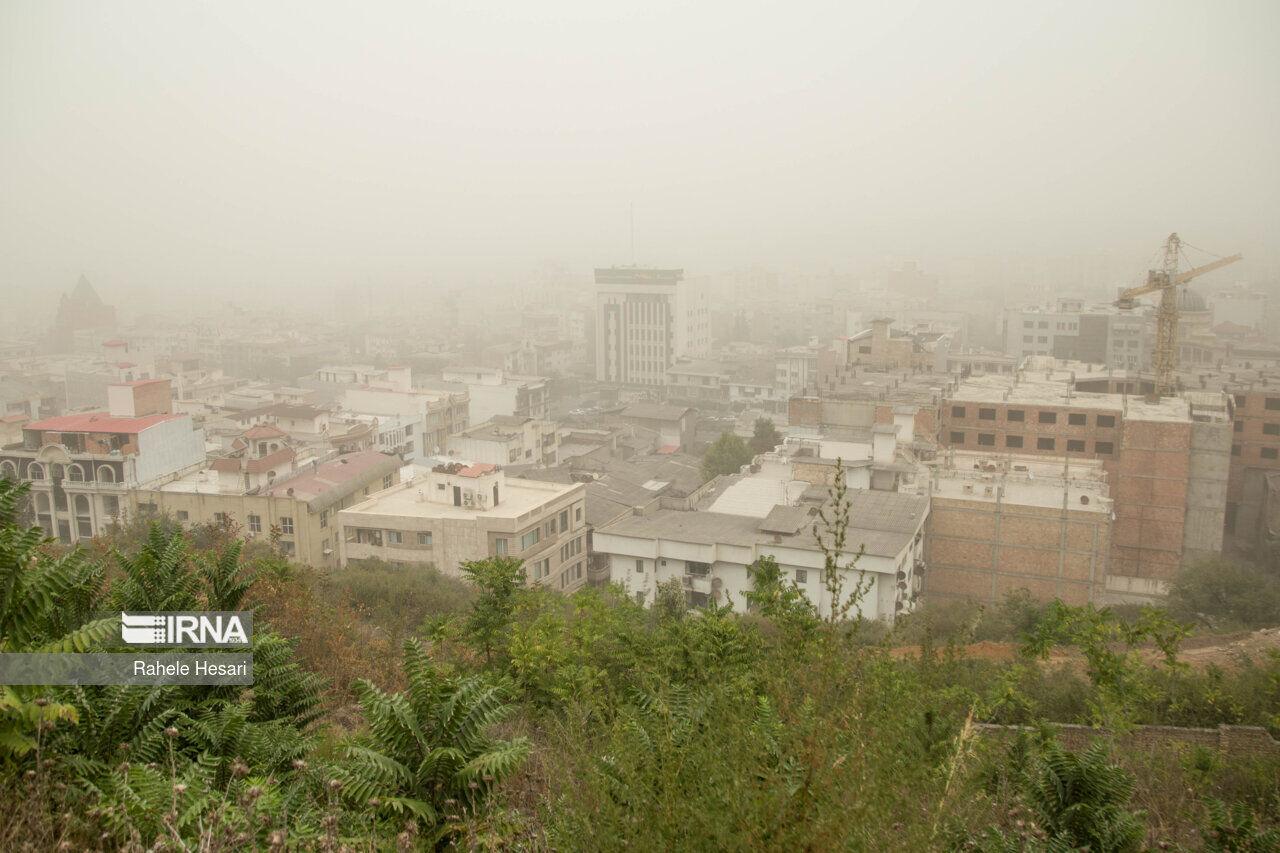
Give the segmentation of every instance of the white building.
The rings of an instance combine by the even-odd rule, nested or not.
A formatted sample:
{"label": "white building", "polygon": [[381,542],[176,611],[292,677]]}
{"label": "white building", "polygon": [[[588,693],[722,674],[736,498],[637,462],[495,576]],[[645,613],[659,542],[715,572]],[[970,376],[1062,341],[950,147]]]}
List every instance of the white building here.
{"label": "white building", "polygon": [[486,464],[464,465],[454,463],[421,470],[406,481],[337,513],[342,564],[354,559],[378,558],[402,565],[431,564],[444,573],[460,577],[459,563],[496,555],[522,558],[530,581],[570,592],[586,584],[586,524],[584,508],[586,486],[582,483],[569,485],[507,478],[501,468]]}
{"label": "white building", "polygon": [[596,292],[596,377],[598,381],[655,386],[662,386],[667,380],[667,370],[679,358],[703,358],[709,356],[711,343],[709,305],[704,288],[683,280],[683,270],[616,267],[595,270]]}
{"label": "white building", "polygon": [[469,425],[470,413],[466,390],[426,390],[413,387],[410,367],[398,366],[364,376],[367,384],[345,388],[342,399],[342,410],[358,420],[371,415],[377,417],[377,443],[380,449],[401,454],[407,460],[423,459],[437,453],[447,445],[449,438]]}
{"label": "white building", "polygon": [[784,399],[806,395],[808,389],[817,387],[819,358],[817,348],[812,346],[797,346],[777,351],[775,358],[775,392]]}
{"label": "white building", "polygon": [[449,443],[450,453],[462,459],[495,465],[557,465],[559,438],[554,422],[526,417],[496,416],[488,421],[471,427],[452,437]]}
{"label": "white building", "polygon": [[499,368],[475,367],[446,368],[441,375],[443,382],[459,384],[466,387],[470,402],[469,414],[471,423],[481,423],[497,416],[508,416],[544,419],[548,417],[548,390],[546,380],[541,377],[509,374]]}
{"label": "white building", "polygon": [[205,459],[204,432],[194,428],[190,415],[171,413],[169,380],[142,380],[109,387],[110,410],[52,417],[24,425],[21,445],[0,449],[0,478],[31,482],[32,505],[35,523],[64,542],[72,543],[101,534],[129,507],[135,491],[203,467]]}
{"label": "white building", "polygon": [[[823,582],[824,556],[812,531],[820,508],[827,500],[826,489],[806,483],[800,489],[781,487],[778,494],[789,502],[773,504],[765,515],[697,510],[679,507],[680,501],[661,498],[594,531],[592,550],[607,557],[611,582],[619,584],[640,603],[653,604],[658,585],[673,578],[681,581],[691,605],[730,603],[739,613],[747,610],[746,592],[752,587],[747,567],[768,556],[776,560],[786,580],[793,583],[827,616],[833,607]],[[846,568],[859,547],[866,549],[851,571],[845,571],[844,588],[848,594],[861,579],[870,586],[855,610],[865,618],[891,619],[912,606],[923,549],[924,527],[929,501],[927,496],[850,489],[847,494],[850,501],[849,551],[840,564]]]}

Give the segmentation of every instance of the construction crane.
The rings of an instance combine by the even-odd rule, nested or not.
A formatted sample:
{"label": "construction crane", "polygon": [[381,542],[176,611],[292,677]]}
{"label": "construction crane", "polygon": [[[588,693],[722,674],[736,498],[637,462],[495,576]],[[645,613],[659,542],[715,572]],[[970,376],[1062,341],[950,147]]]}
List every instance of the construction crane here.
{"label": "construction crane", "polygon": [[1161,270],[1149,270],[1147,284],[1125,290],[1114,303],[1121,309],[1133,309],[1138,297],[1159,291],[1161,295],[1157,313],[1157,340],[1155,349],[1156,383],[1155,393],[1161,397],[1173,395],[1174,390],[1174,372],[1177,362],[1177,341],[1178,319],[1177,288],[1194,278],[1242,259],[1242,255],[1238,253],[1180,273],[1177,269],[1182,244],[1177,234],[1173,233],[1167,238]]}

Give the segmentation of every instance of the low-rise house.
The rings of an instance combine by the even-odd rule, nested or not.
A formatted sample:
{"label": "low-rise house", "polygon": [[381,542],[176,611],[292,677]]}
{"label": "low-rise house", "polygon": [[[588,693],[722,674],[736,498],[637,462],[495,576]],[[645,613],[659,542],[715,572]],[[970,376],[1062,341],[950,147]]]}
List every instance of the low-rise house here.
{"label": "low-rise house", "polygon": [[283,554],[318,568],[334,568],[337,563],[337,531],[336,516],[339,511],[399,482],[401,459],[372,449],[303,461],[287,473],[266,484],[245,489],[243,483],[230,479],[215,466],[195,471],[183,477],[138,494],[139,509],[168,515],[185,524],[235,524],[246,538],[273,539]]}

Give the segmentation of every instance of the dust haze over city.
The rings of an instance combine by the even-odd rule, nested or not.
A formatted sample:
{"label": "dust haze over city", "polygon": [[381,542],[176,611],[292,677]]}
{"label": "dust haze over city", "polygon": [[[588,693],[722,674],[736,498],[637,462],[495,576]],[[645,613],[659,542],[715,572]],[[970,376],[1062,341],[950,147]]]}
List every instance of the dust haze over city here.
{"label": "dust haze over city", "polygon": [[[0,849],[408,849],[508,845],[521,849],[1280,849],[1280,771],[1280,51],[1276,2],[693,3],[0,2]],[[218,649],[178,629],[245,619]]]}

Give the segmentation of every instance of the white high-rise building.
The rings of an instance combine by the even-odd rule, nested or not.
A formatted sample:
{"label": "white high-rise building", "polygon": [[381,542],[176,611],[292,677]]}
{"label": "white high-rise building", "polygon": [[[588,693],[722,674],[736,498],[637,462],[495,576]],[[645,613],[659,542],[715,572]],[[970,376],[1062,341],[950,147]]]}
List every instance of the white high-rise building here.
{"label": "white high-rise building", "polygon": [[679,358],[708,356],[710,349],[710,328],[709,307],[705,289],[693,283],[684,281],[683,270],[615,267],[595,270],[596,292],[596,377],[598,381],[657,386],[665,384],[667,370]]}

